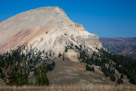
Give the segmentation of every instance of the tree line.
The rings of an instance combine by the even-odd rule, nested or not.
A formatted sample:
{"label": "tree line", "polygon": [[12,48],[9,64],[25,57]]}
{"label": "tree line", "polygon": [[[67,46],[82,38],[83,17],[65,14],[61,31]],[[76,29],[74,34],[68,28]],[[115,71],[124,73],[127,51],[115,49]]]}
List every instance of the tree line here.
{"label": "tree line", "polygon": [[19,86],[26,85],[49,85],[49,81],[46,74],[47,74],[48,71],[52,71],[53,70],[55,66],[55,62],[53,60],[51,63],[47,63],[47,56],[48,55],[44,56],[46,53],[37,49],[33,48],[27,48],[24,46],[20,46],[16,49],[11,51],[0,55],[0,78],[3,79],[4,83],[7,85],[15,85]]}
{"label": "tree line", "polygon": [[97,51],[98,49],[98,52],[94,52],[94,51],[84,46],[80,45],[78,46],[73,44],[69,44],[71,45],[65,47],[65,52],[67,52],[69,50],[74,50],[80,53],[79,59],[81,63],[82,62],[86,63],[86,70],[90,71],[95,72],[95,69],[93,65],[98,66],[99,66],[101,71],[105,74],[105,76],[110,78],[110,80],[119,84],[123,84],[123,82],[124,76],[128,76],[126,77],[128,78],[130,83],[135,84],[136,84],[136,60],[132,58],[130,58],[126,56],[115,54],[109,52],[102,48],[100,49],[96,48]]}

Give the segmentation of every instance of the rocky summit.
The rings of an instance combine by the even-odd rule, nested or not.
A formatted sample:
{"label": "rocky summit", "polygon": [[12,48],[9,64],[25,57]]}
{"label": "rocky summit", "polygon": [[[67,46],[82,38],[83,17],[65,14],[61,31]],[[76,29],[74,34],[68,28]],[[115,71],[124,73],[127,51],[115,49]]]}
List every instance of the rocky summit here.
{"label": "rocky summit", "polygon": [[[78,47],[82,45],[84,47],[86,47],[92,50],[92,51],[96,51],[96,48],[100,49],[102,46],[101,42],[99,42],[99,38],[95,34],[91,34],[86,31],[81,24],[78,24],[71,21],[63,10],[58,7],[41,7],[43,8],[39,8],[27,11],[16,15],[0,23],[0,53],[3,53],[10,50],[14,49],[19,46],[24,45],[35,47],[41,50],[45,50],[44,51],[53,53],[56,55],[65,51],[65,47],[72,44],[73,45]],[[70,54],[76,55],[75,51],[69,51],[67,55],[70,57],[69,53]]]}

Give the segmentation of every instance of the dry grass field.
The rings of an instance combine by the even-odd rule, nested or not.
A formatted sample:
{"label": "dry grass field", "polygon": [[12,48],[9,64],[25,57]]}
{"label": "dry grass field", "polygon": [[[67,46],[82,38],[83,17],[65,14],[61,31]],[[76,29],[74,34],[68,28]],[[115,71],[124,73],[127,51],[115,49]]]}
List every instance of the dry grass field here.
{"label": "dry grass field", "polygon": [[[56,64],[56,66],[54,70],[48,73],[48,76],[51,84],[49,85],[51,86],[24,86],[20,87],[12,86],[7,86],[1,85],[0,87],[0,91],[136,91],[136,86],[128,83],[124,80],[125,84],[116,86],[116,83],[111,82],[108,78],[104,77],[104,75],[99,71],[97,67],[95,67],[96,69],[95,73],[93,72],[89,72],[85,71],[85,70],[82,64],[68,61],[62,61],[59,59],[57,59]],[[102,78],[104,79],[101,79]]]}
{"label": "dry grass field", "polygon": [[20,87],[12,86],[4,86],[0,87],[0,91],[136,91],[136,87],[134,86],[116,86],[118,87],[107,85],[90,85],[86,86],[46,86],[48,87],[44,86],[24,86]]}

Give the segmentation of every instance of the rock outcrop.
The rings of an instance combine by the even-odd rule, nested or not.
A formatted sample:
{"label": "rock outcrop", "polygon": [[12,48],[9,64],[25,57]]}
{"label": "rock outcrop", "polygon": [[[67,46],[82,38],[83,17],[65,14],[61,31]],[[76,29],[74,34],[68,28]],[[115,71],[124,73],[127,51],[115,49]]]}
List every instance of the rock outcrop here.
{"label": "rock outcrop", "polygon": [[78,46],[82,45],[91,49],[95,52],[96,48],[101,48],[102,46],[101,42],[99,42],[99,38],[95,34],[91,34],[86,31],[81,24],[77,24],[71,21],[67,16],[63,10],[58,7],[42,7],[44,8],[39,8],[27,11],[14,16],[0,23],[0,53],[2,53],[8,51],[17,47],[17,46],[24,45],[30,45],[33,47],[35,47],[41,50],[50,51],[51,51],[57,55],[58,53],[63,52],[64,52],[65,48],[65,46],[72,44]]}

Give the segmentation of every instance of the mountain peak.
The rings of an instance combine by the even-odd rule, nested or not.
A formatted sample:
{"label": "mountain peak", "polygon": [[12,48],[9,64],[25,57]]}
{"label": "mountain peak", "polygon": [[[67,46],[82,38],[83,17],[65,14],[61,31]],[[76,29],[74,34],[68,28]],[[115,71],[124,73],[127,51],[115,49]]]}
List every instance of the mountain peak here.
{"label": "mountain peak", "polygon": [[39,8],[31,10],[24,12],[12,17],[1,23],[0,24],[0,52],[3,52],[8,51],[17,47],[18,46],[25,44],[29,45],[31,44],[32,46],[37,48],[41,50],[45,50],[46,52],[51,51],[56,54],[59,54],[60,52],[64,52],[66,46],[68,46],[71,44],[72,44],[79,47],[80,45],[85,46],[93,50],[96,50],[96,48],[101,48],[102,46],[103,45],[99,42],[99,38],[96,35],[88,33],[83,27],[81,24],[77,24],[71,21],[67,16],[64,11],[58,7],[41,7],[43,8]]}
{"label": "mountain peak", "polygon": [[64,12],[64,10],[57,6],[53,7],[47,6],[49,7],[42,7],[31,10],[34,11],[32,10],[36,11],[35,10],[43,12],[43,11],[46,12],[51,12],[49,14],[52,12],[57,14],[60,13],[61,13],[65,15],[67,14]]}

